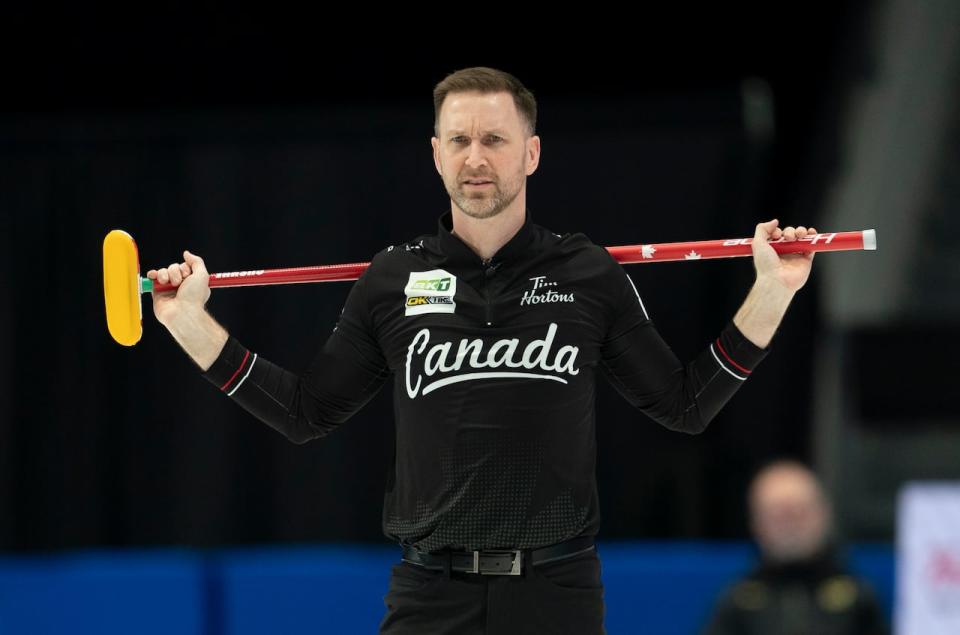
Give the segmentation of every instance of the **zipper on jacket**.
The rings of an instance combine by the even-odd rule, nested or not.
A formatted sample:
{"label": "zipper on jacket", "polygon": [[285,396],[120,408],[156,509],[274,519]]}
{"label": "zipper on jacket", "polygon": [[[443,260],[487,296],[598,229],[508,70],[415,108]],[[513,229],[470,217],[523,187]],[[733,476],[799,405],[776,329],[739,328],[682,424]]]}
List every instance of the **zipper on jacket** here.
{"label": "zipper on jacket", "polygon": [[484,294],[486,302],[486,325],[491,327],[492,323],[491,314],[492,310],[489,291],[489,280],[496,271],[496,267],[490,265],[492,259],[481,259],[481,264],[484,268]]}

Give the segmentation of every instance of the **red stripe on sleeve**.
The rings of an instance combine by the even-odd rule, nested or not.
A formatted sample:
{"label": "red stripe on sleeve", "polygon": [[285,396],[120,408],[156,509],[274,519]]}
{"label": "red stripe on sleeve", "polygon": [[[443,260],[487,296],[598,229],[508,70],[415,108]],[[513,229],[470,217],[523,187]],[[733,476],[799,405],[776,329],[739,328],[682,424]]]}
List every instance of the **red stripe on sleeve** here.
{"label": "red stripe on sleeve", "polygon": [[230,385],[240,372],[243,368],[249,356],[249,349],[245,354],[245,355],[240,365],[237,369],[224,385],[220,388],[222,392]]}
{"label": "red stripe on sleeve", "polygon": [[727,360],[734,366],[739,370],[749,375],[752,371],[736,363],[727,353],[722,346],[718,337],[716,341],[717,346]]}

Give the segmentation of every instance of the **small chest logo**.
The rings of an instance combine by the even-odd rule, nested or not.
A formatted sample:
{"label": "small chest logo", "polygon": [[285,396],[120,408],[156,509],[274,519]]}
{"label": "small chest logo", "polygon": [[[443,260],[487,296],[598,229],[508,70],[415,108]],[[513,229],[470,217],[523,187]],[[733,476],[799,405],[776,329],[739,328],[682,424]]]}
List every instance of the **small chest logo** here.
{"label": "small chest logo", "polygon": [[565,302],[574,302],[574,293],[561,293],[552,288],[557,286],[558,282],[547,282],[545,276],[538,276],[528,279],[532,281],[532,288],[525,291],[520,302],[521,306],[544,303]]}
{"label": "small chest logo", "polygon": [[454,299],[456,292],[456,277],[445,270],[436,269],[431,271],[410,272],[408,282],[405,288],[405,315],[410,316],[428,313],[454,313],[456,305]]}

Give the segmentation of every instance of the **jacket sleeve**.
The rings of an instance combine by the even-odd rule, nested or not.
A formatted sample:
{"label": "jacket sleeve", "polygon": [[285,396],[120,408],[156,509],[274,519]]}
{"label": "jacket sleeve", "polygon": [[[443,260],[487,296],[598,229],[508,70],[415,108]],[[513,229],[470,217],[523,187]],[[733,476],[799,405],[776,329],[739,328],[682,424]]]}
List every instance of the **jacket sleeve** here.
{"label": "jacket sleeve", "polygon": [[283,434],[293,443],[302,443],[326,435],[353,415],[376,394],[390,374],[389,368],[376,338],[367,304],[367,287],[371,270],[369,265],[352,287],[334,329],[302,375],[295,374],[273,363],[246,347],[231,335],[218,357],[202,375],[243,408],[265,423]]}
{"label": "jacket sleeve", "polygon": [[731,319],[715,339],[705,346],[695,358],[684,365],[657,332],[630,277],[618,262],[613,287],[617,298],[602,347],[599,366],[612,385],[629,403],[669,429],[693,434],[701,432],[739,388],[772,347],[759,348],[744,336]]}

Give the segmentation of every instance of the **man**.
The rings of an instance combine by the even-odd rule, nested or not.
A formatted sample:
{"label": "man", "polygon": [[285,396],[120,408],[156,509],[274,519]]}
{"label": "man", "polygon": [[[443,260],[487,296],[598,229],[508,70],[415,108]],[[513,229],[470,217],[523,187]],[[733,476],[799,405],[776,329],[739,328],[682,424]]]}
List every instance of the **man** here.
{"label": "man", "polygon": [[526,203],[526,178],[535,172],[540,156],[534,96],[512,75],[485,66],[453,72],[434,88],[433,161],[451,200],[451,210],[439,218],[438,231],[379,251],[351,290],[333,332],[302,377],[286,371],[247,349],[219,326],[203,307],[210,294],[203,259],[185,250],[185,261],[147,274],[180,286],[176,293],[154,294],[154,312],[210,380],[241,406],[297,443],[326,435],[359,410],[393,374],[396,421],[396,459],[383,510],[383,533],[403,547],[401,561],[393,566],[380,633],[603,633],[604,604],[599,561],[593,542],[599,523],[595,476],[594,381],[601,371],[630,403],[670,429],[699,433],[760,362],[794,293],[806,282],[814,254],[779,256],[766,242],[770,238],[792,241],[807,235],[806,227],[778,229],[776,219],[757,225],[753,250],[758,278],[741,308],[716,339],[685,367],[658,335],[629,276],[608,252],[581,233],[558,235],[532,222]]}
{"label": "man", "polygon": [[819,483],[811,471],[801,464],[793,461],[777,461],[760,471],[750,486],[749,499],[751,529],[762,554],[762,562],[756,570],[732,587],[721,599],[706,632],[710,635],[882,635],[887,631],[881,611],[869,587],[853,577],[839,564],[830,538],[832,513]]}

